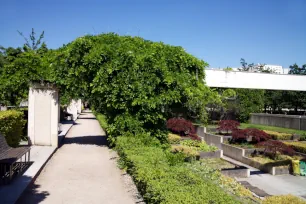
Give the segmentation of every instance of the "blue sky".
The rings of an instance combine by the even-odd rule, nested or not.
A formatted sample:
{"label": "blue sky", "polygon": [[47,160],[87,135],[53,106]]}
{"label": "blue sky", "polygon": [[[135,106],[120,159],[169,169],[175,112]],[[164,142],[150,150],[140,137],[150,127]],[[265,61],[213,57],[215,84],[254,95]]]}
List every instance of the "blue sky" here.
{"label": "blue sky", "polygon": [[39,33],[44,30],[46,44],[51,48],[57,48],[85,34],[97,34],[105,32],[114,32],[124,35],[138,35],[146,39],[157,41],[162,41],[168,44],[182,46],[191,54],[208,62],[211,67],[240,67],[240,58],[244,58],[248,62],[272,64],[277,64],[286,67],[294,63],[306,64],[306,0],[188,0],[110,0],[106,1],[53,0],[1,0],[0,9],[1,16],[0,21],[0,45],[6,47],[10,46],[14,47],[22,46],[24,42],[17,32],[17,29],[28,35],[33,27]]}

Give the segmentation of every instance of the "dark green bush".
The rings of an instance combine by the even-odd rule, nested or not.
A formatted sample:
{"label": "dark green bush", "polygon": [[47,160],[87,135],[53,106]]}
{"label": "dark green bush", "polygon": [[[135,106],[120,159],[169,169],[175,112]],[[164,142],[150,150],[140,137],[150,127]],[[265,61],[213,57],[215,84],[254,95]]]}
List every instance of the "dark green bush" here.
{"label": "dark green bush", "polygon": [[120,156],[121,163],[133,177],[146,202],[149,203],[217,203],[240,203],[236,199],[228,194],[216,184],[201,176],[189,166],[184,163],[184,157],[180,154],[173,154],[168,150],[162,149],[158,140],[154,139],[147,135],[140,135],[142,136],[129,137],[123,136],[117,138],[116,148]]}
{"label": "dark green bush", "polygon": [[12,147],[16,147],[18,146],[21,139],[23,133],[23,129],[26,122],[23,118],[24,116],[23,112],[14,110],[9,110],[7,111],[0,111],[0,133],[3,134],[6,139],[7,143]]}

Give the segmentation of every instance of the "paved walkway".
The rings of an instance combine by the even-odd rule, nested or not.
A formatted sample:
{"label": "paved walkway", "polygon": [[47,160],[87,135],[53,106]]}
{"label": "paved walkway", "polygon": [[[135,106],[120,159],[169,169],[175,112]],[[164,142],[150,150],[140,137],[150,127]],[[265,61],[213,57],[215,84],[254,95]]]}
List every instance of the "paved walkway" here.
{"label": "paved walkway", "polygon": [[72,127],[66,136],[63,146],[59,148],[38,177],[35,182],[23,195],[18,202],[23,204],[30,203],[48,203],[52,204],[57,203],[72,203],[77,204],[84,203],[88,204],[92,203],[115,204],[123,204],[135,203],[132,195],[127,190],[122,176],[122,172],[116,167],[116,162],[113,157],[115,155],[105,146],[106,142],[105,134],[92,113],[83,113],[76,122],[77,124]]}

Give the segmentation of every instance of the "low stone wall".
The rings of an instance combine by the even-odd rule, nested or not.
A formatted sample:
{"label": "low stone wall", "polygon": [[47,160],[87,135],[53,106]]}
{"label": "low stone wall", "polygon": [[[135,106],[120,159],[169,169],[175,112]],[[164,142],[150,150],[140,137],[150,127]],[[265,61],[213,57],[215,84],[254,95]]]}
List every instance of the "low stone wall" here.
{"label": "low stone wall", "polygon": [[[272,166],[268,164],[264,164],[264,165],[249,158],[247,156],[251,154],[256,149],[245,149],[237,147],[227,144],[222,144],[222,148],[223,152],[224,155],[241,162],[247,165],[261,170],[262,171],[273,175],[288,174],[290,173],[289,168],[285,166],[277,166],[282,164],[284,162],[276,162],[275,161],[274,166]],[[290,164],[288,161],[288,165]]]}
{"label": "low stone wall", "polygon": [[223,175],[229,176],[235,178],[233,177],[242,178],[246,178],[250,176],[250,169],[249,169],[245,167],[241,167],[237,168],[227,169],[222,169],[221,172]]}
{"label": "low stone wall", "polygon": [[202,127],[202,126],[195,125],[196,133],[198,136],[203,137],[204,137],[204,136],[206,132],[206,127]]}
{"label": "low stone wall", "polygon": [[281,127],[295,129],[302,130],[306,130],[306,116],[292,115],[274,114],[256,113],[252,113],[251,115],[250,122],[253,124],[257,124],[264,125]]}
{"label": "low stone wall", "polygon": [[201,160],[203,158],[221,158],[223,155],[223,151],[221,150],[216,150],[218,151],[210,152],[201,152],[199,153],[200,155]]}
{"label": "low stone wall", "polygon": [[[290,174],[290,161],[287,162],[288,166],[284,166],[283,162],[274,162],[273,165],[275,166],[273,166],[270,164],[262,164],[251,159],[247,157],[243,157],[243,161],[242,162],[248,165],[261,170],[261,171],[274,175]],[[276,166],[278,165],[283,165],[281,166]]]}
{"label": "low stone wall", "polygon": [[243,159],[241,158],[245,156],[245,150],[242,148],[235,147],[231,145],[222,143],[221,146],[222,151],[223,149],[223,153],[224,155],[234,159],[238,161],[242,162]]}

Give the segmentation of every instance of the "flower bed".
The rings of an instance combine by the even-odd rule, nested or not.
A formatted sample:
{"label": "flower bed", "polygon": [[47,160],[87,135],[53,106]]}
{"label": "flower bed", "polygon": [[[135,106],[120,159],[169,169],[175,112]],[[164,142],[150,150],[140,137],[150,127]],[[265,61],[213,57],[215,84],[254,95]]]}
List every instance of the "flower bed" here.
{"label": "flower bed", "polygon": [[222,151],[217,148],[218,147],[208,145],[203,141],[194,140],[188,139],[182,139],[182,138],[178,136],[173,134],[168,134],[168,139],[172,145],[171,150],[171,152],[176,153],[181,153],[185,154],[187,158],[193,158],[197,159],[210,157],[213,158],[220,158],[222,155]]}
{"label": "flower bed", "polygon": [[245,178],[250,176],[250,171],[248,168],[241,166],[236,165],[220,158],[210,158],[208,159],[203,159],[200,161],[204,163],[202,164],[205,165],[211,168],[218,170],[220,170],[222,174],[227,176],[232,177]]}

